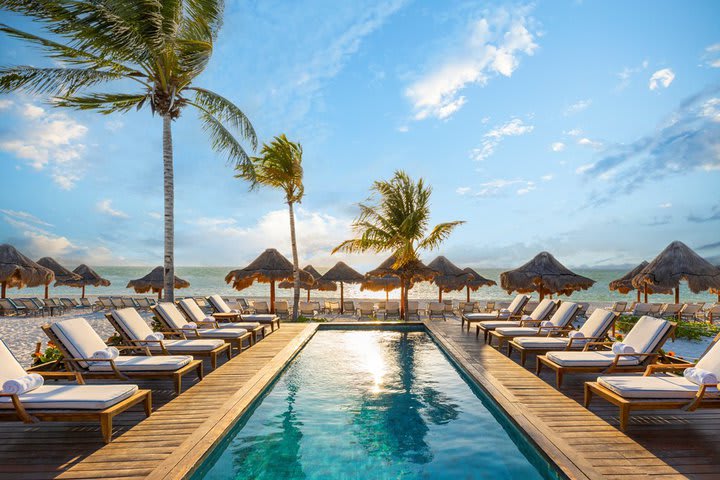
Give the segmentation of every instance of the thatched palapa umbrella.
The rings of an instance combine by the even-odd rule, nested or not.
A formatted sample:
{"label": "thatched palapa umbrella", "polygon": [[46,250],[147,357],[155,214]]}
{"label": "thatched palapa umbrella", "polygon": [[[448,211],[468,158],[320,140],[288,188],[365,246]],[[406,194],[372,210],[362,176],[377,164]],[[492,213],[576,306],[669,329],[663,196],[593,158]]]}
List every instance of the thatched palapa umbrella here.
{"label": "thatched palapa umbrella", "polygon": [[[620,278],[612,281],[609,285],[609,289],[612,291],[617,291],[622,294],[626,294],[633,290],[637,290],[637,302],[640,302],[641,298],[641,290],[635,288],[632,283],[633,278],[637,275],[648,265],[648,261],[644,261]],[[660,289],[648,287],[646,283],[643,290],[645,295],[644,300],[647,304],[648,298],[648,294],[659,293],[668,294],[673,292],[669,289]]]}
{"label": "thatched palapa umbrella", "polygon": [[487,279],[471,268],[468,267],[462,270],[468,274],[469,274],[470,278],[465,282],[466,292],[466,300],[469,304],[470,300],[470,291],[476,291],[480,288],[484,286],[493,286],[497,284],[495,281]]}
{"label": "thatched palapa umbrella", "polygon": [[[72,282],[80,280],[80,276],[59,264],[57,261],[50,257],[43,257],[37,261],[38,264],[53,271],[55,278],[55,287],[67,285]],[[49,298],[49,284],[45,284],[45,299]]]}
{"label": "thatched palapa umbrella", "polygon": [[359,283],[363,281],[365,277],[361,274],[343,262],[340,261],[324,274],[321,278],[322,280],[340,283],[340,303],[341,313],[344,313],[344,283]]}
{"label": "thatched palapa umbrella", "polygon": [[375,277],[367,276],[361,284],[360,290],[363,291],[367,290],[375,292],[379,292],[384,291],[386,294],[386,301],[389,301],[389,292],[396,289],[401,288],[401,282],[399,277],[393,276]]}
{"label": "thatched palapa umbrella", "polygon": [[91,268],[85,264],[81,264],[72,271],[81,277],[80,280],[66,283],[67,286],[78,287],[82,287],[82,298],[84,298],[86,286],[92,286],[97,287],[102,286],[106,287],[112,283],[108,280],[103,278]]}
{"label": "thatched palapa umbrella", "polygon": [[[275,311],[275,283],[285,280],[291,280],[293,277],[293,267],[292,263],[275,249],[270,248],[266,250],[245,268],[229,272],[225,278],[226,283],[231,284],[235,289],[240,290],[247,288],[256,281],[270,284],[270,309],[273,314]],[[313,282],[313,277],[308,273],[300,269],[300,280],[309,283]]]}
{"label": "thatched palapa umbrella", "polygon": [[439,256],[428,264],[428,268],[434,269],[437,273],[432,280],[438,287],[438,301],[442,303],[442,295],[443,291],[448,292],[460,290],[464,287],[464,281],[469,280],[469,275],[443,256]]}
{"label": "thatched palapa umbrella", "polygon": [[12,246],[8,244],[2,244],[0,247],[0,290],[1,294],[0,298],[5,298],[7,287],[13,288],[32,287],[43,285],[48,285],[54,278],[54,273],[47,268],[35,263]]}
{"label": "thatched palapa umbrella", "polygon": [[[321,275],[312,265],[308,265],[301,269],[308,273],[312,276],[314,281],[312,283],[300,281],[300,288],[307,290],[307,301],[310,301],[310,290],[329,291],[336,291],[337,287],[334,282],[322,280]],[[286,280],[279,283],[277,287],[284,289],[290,289],[294,288],[294,282],[291,280]]]}
{"label": "thatched palapa umbrella", "polygon": [[675,289],[675,303],[679,303],[679,286],[681,281],[685,280],[690,290],[694,293],[716,289],[720,289],[720,270],[696,253],[681,241],[674,241],[669,245],[635,277],[632,282],[636,288],[644,288],[646,284],[650,288]]}
{"label": "thatched palapa umbrella", "polygon": [[[366,273],[366,276],[373,277],[395,276],[401,280],[401,313],[404,318],[404,309],[407,293],[406,289],[409,290],[415,282],[426,281],[430,281],[437,275],[436,271],[426,266],[423,262],[418,259],[411,261],[400,267],[395,267],[396,261],[395,254],[387,259],[377,268]],[[406,286],[402,284],[406,281]]]}
{"label": "thatched palapa umbrella", "polygon": [[501,287],[509,293],[516,291],[520,293],[527,293],[538,292],[541,300],[548,294],[556,294],[569,295],[578,290],[585,290],[591,287],[596,281],[575,273],[568,269],[563,265],[548,252],[541,252],[531,260],[517,269],[501,273]]}
{"label": "thatched palapa umbrella", "polygon": [[[164,286],[164,270],[162,266],[158,266],[142,278],[129,281],[126,288],[133,288],[136,293],[144,294],[152,290],[153,293],[157,293],[159,301],[162,297],[162,293]],[[186,288],[190,286],[189,282],[176,276],[174,278],[174,288],[179,289]]]}

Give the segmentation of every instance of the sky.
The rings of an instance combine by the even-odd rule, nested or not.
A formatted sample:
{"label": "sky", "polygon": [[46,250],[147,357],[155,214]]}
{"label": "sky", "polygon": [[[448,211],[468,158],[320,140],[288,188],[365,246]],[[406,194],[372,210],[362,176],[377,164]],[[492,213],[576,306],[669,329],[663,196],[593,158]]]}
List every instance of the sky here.
{"label": "sky", "polygon": [[[196,82],[233,100],[251,120],[262,143],[282,133],[303,145],[305,196],[297,213],[300,261],[323,268],[343,259],[361,270],[374,267],[385,255],[329,255],[333,247],[352,235],[350,225],[373,182],[402,169],[432,185],[432,221],[466,220],[437,251],[422,254],[428,260],[440,253],[462,266],[512,268],[546,249],[568,266],[602,268],[648,261],[673,240],[681,240],[713,262],[720,258],[720,2],[639,1],[427,2],[406,0],[310,1],[227,1],[224,23],[209,66]],[[72,267],[81,261],[94,265],[157,265],[163,261],[161,121],[147,110],[110,116],[52,108],[46,98],[15,94],[0,96],[0,243],[9,242],[34,259],[48,254]],[[173,125],[175,161],[176,265],[244,266],[268,246],[290,255],[287,207],[279,190],[249,190],[220,155],[213,152],[194,112],[187,110]],[[0,65],[49,65],[39,51],[0,36]],[[0,12],[0,22],[38,33],[38,26],[16,15]]]}

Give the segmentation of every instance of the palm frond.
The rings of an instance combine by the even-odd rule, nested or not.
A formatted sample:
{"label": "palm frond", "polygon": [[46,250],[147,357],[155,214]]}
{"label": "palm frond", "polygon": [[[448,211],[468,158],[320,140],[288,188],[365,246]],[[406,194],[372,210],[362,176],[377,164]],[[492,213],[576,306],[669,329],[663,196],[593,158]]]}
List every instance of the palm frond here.
{"label": "palm frond", "polygon": [[69,68],[38,68],[30,66],[17,66],[4,68],[0,67],[0,93],[7,93],[19,90],[31,94],[47,94],[53,96],[68,96],[73,94],[80,88],[93,86],[126,77],[124,75],[112,72],[91,69]]}
{"label": "palm frond", "polygon": [[454,228],[466,222],[463,221],[454,221],[439,224],[435,226],[428,236],[421,241],[418,246],[419,249],[437,249],[441,243],[449,237]]}
{"label": "palm frond", "polygon": [[225,127],[221,121],[199,105],[193,103],[200,111],[200,117],[203,128],[209,135],[213,149],[226,155],[229,162],[233,163],[237,170],[248,172],[252,177],[251,162],[249,157],[240,143],[230,131]]}
{"label": "palm frond", "polygon": [[69,108],[79,110],[95,110],[104,114],[108,114],[118,112],[126,112],[134,108],[141,109],[148,97],[146,94],[141,94],[99,93],[80,96],[65,96],[56,98],[54,102],[55,106]]}
{"label": "palm frond", "polygon": [[195,102],[220,121],[228,124],[239,131],[240,135],[250,143],[253,150],[257,149],[258,142],[255,130],[250,121],[240,108],[232,102],[224,97],[216,93],[206,89],[195,87],[190,87],[195,93]]}

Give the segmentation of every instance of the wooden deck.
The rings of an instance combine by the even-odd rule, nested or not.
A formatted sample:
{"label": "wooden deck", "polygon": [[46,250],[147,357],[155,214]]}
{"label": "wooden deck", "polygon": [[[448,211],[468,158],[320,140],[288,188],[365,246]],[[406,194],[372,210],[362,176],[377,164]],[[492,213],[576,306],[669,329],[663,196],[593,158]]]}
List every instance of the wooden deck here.
{"label": "wooden deck", "polygon": [[630,426],[626,434],[618,430],[618,409],[598,398],[594,399],[590,412],[582,407],[582,389],[584,381],[596,379],[597,375],[567,375],[562,393],[553,388],[554,374],[544,371],[541,379],[534,375],[535,357],[529,357],[526,370],[517,363],[517,357],[510,359],[503,353],[476,340],[474,333],[462,332],[458,321],[434,321],[425,323],[435,338],[466,371],[481,384],[548,455],[570,478],[626,479],[649,478],[672,479],[679,478],[720,479],[720,410],[705,410],[689,413],[676,410],[672,411],[637,412],[631,416]]}
{"label": "wooden deck", "polygon": [[317,324],[294,324],[284,323],[281,328],[206,376],[201,383],[188,376],[181,396],[174,396],[172,381],[137,382],[143,387],[152,388],[155,411],[146,421],[139,407],[115,418],[115,438],[111,444],[104,445],[97,424],[43,423],[29,426],[18,422],[0,422],[0,479],[28,480],[56,478],[69,479],[105,479],[182,478],[214,444],[315,331]]}

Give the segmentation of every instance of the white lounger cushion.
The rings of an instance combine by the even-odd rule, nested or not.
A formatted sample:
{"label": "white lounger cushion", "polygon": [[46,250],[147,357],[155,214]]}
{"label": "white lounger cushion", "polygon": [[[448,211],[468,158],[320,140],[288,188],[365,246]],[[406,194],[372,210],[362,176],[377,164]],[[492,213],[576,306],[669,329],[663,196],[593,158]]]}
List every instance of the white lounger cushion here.
{"label": "white lounger cushion", "polygon": [[[485,321],[496,320],[501,317],[499,312],[496,311],[491,313],[469,313],[464,315],[465,318],[472,321]],[[509,315],[505,315],[506,319]]]}
{"label": "white lounger cushion", "polygon": [[598,337],[607,332],[615,315],[613,312],[603,309],[595,309],[579,330],[583,335],[586,338]]}
{"label": "white lounger cushion", "polygon": [[[615,354],[610,351],[564,351],[560,352],[548,352],[547,357],[554,362],[559,365],[567,367],[579,367],[583,366],[592,367],[597,367],[610,366],[615,358]],[[637,357],[630,357],[624,356],[619,360],[618,365],[625,366],[637,365],[642,360]]]}
{"label": "white lounger cushion", "polygon": [[[162,342],[169,352],[178,351],[207,352],[224,345],[224,340],[206,339],[188,339],[186,340],[163,340]],[[161,351],[160,346],[150,346],[151,351]]]}
{"label": "white lounger cushion", "polygon": [[[91,358],[95,352],[106,349],[107,345],[84,318],[78,317],[55,322],[50,325],[51,330],[59,339],[74,358]],[[87,362],[77,362],[84,368],[88,367]]]}
{"label": "white lounger cushion", "polygon": [[[133,395],[138,389],[137,385],[119,385],[112,384],[108,385],[45,385],[25,394],[20,395],[19,398],[25,408],[29,410],[37,409],[50,410],[104,410]],[[0,409],[13,409],[10,397],[0,397]]]}
{"label": "white lounger cushion", "polygon": [[565,327],[569,325],[574,315],[578,311],[579,305],[575,303],[569,302],[563,302],[558,309],[552,316],[549,321],[552,326],[559,327]]}
{"label": "white lounger cushion", "polygon": [[207,329],[198,329],[199,337],[194,337],[194,330],[184,330],[184,333],[187,338],[202,338],[206,337],[217,338],[239,338],[247,333],[247,329],[237,328],[209,328]]}
{"label": "white lounger cushion", "polygon": [[257,322],[234,322],[230,323],[218,323],[218,328],[223,329],[238,329],[253,330],[261,325]]}
{"label": "white lounger cushion", "polygon": [[[569,344],[569,339],[565,337],[543,337],[541,336],[537,337],[528,336],[524,337],[517,337],[514,339],[514,343],[524,348],[535,349],[546,349],[551,350],[553,349],[562,350]],[[578,348],[583,348],[585,345],[578,345]]]}
{"label": "white lounger cushion", "polygon": [[474,313],[464,314],[465,318],[471,321],[477,321],[496,320],[510,317],[512,315],[517,315],[529,298],[525,295],[517,295],[507,309],[508,312],[494,311],[490,313]]}
{"label": "white lounger cushion", "polygon": [[[161,355],[159,356],[119,356],[114,361],[116,366],[121,372],[146,371],[175,371],[187,365],[193,360],[193,356],[183,355],[176,356],[168,355]],[[95,371],[113,371],[109,362],[97,362],[99,363],[90,362],[90,370]]]}
{"label": "white lounger cushion", "polygon": [[648,353],[654,351],[660,341],[672,325],[668,321],[648,316],[642,316],[624,338],[623,343],[632,347],[636,353]]}
{"label": "white lounger cushion", "polygon": [[231,313],[231,310],[225,301],[217,294],[208,297],[209,300],[217,310],[221,313]]}
{"label": "white lounger cushion", "polygon": [[720,341],[714,344],[711,349],[700,358],[696,365],[696,369],[697,368],[709,371],[713,373],[717,376],[720,376]]}
{"label": "white lounger cushion", "polygon": [[275,315],[271,314],[254,314],[250,315],[242,314],[241,319],[251,322],[255,322],[263,324],[267,324],[277,320],[279,318]]}
{"label": "white lounger cushion", "polygon": [[[665,375],[655,376],[634,376],[604,376],[598,378],[598,383],[619,395],[625,398],[662,399],[691,399],[696,395],[700,387],[693,383],[682,377]],[[705,390],[709,394],[717,396],[718,392],[716,388],[712,387]]]}
{"label": "white lounger cushion", "polygon": [[125,309],[114,310],[110,313],[120,326],[125,334],[131,339],[136,340],[145,340],[150,335],[154,333],[147,323],[134,308],[123,308]]}
{"label": "white lounger cushion", "polygon": [[198,305],[196,301],[191,298],[180,300],[179,304],[183,311],[190,317],[191,321],[196,323],[203,322],[207,316]]}
{"label": "white lounger cushion", "polygon": [[178,309],[174,303],[162,302],[156,306],[156,310],[158,313],[171,329],[175,330],[179,330],[189,323]]}
{"label": "white lounger cushion", "polygon": [[506,327],[520,327],[520,321],[484,321],[479,323],[480,326],[488,330],[493,330],[497,328]]}
{"label": "white lounger cushion", "polygon": [[0,390],[5,381],[19,378],[27,375],[27,373],[11,352],[4,342],[0,339]]}
{"label": "white lounger cushion", "polygon": [[543,299],[535,308],[529,315],[532,320],[545,320],[549,313],[554,307],[556,304],[556,302],[550,299]]}
{"label": "white lounger cushion", "polygon": [[[538,335],[538,327],[502,327],[494,329],[495,331],[505,336],[517,337],[518,336],[534,336]],[[551,331],[546,329],[540,334],[544,336],[546,335]]]}

